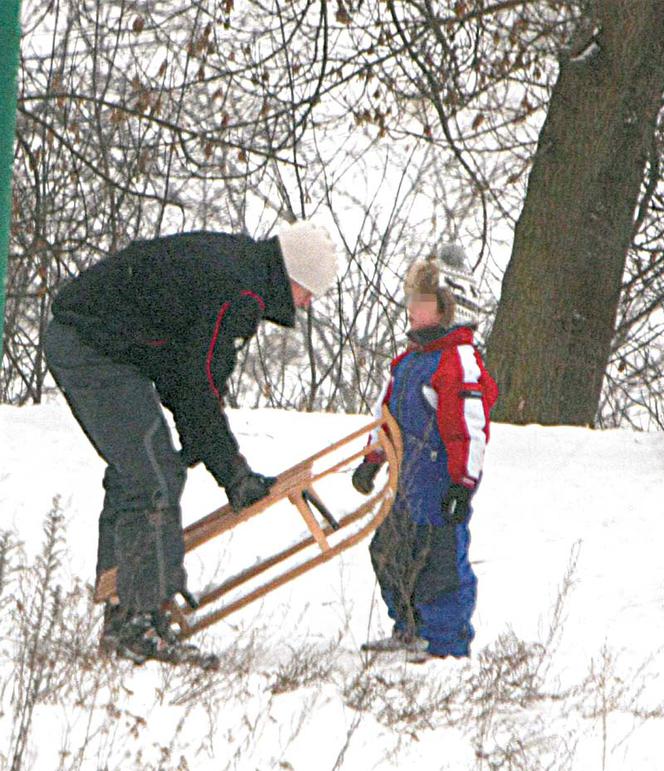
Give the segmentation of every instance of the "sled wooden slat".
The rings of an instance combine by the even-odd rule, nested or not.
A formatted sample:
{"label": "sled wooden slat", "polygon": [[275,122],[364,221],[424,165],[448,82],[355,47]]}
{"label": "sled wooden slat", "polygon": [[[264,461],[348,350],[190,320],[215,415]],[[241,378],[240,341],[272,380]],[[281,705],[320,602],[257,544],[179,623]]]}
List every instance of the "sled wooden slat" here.
{"label": "sled wooden slat", "polygon": [[[222,607],[202,616],[189,608],[171,603],[171,609],[181,637],[187,637],[206,627],[349,548],[371,533],[387,515],[397,488],[402,452],[401,437],[397,424],[385,407],[381,418],[352,433],[281,473],[268,496],[240,512],[234,512],[228,503],[184,529],[185,552],[191,551],[263,512],[277,502],[286,501],[293,505],[307,525],[309,536],[229,578],[219,585],[198,594],[196,598],[201,608],[216,602],[226,595],[309,547],[318,546],[319,552],[301,564],[293,566],[265,583],[232,600]],[[354,510],[341,517],[337,523],[320,525],[303,493],[313,494],[312,485],[370,452],[381,449],[387,459],[388,473],[383,487]],[[368,434],[377,428],[379,439],[314,474],[313,465],[348,444]],[[116,597],[116,571],[115,567],[101,576],[96,587],[95,600],[101,602]],[[368,515],[373,514],[359,529],[334,544],[328,540]]]}
{"label": "sled wooden slat", "polygon": [[[365,526],[328,550],[318,554],[308,560],[289,569],[244,595],[228,603],[221,608],[189,621],[189,630],[180,630],[180,637],[185,638],[210,626],[308,571],[328,561],[360,541],[376,529],[388,514],[397,485],[402,451],[400,436],[394,443],[387,438],[383,446],[389,466],[388,478],[384,487],[379,493],[340,520],[341,529],[360,519],[370,511],[373,506],[379,503],[379,509]],[[299,551],[313,544],[314,538],[308,538],[285,550],[281,554],[260,563],[230,579],[214,589],[210,590],[198,598],[202,608],[268,569],[289,558]],[[391,437],[396,436],[390,422]],[[325,528],[326,531],[332,532],[332,528]],[[393,494],[386,495],[387,490]]]}
{"label": "sled wooden slat", "polygon": [[180,629],[180,637],[187,637],[194,633],[182,609],[174,602],[168,603],[168,609],[171,613],[173,619]]}
{"label": "sled wooden slat", "polygon": [[[240,585],[249,581],[280,563],[292,557],[299,552],[311,546],[316,542],[313,536],[309,536],[278,553],[240,572],[213,589],[209,590],[198,599],[202,607],[216,601]],[[369,499],[353,512],[341,519],[341,528],[352,524],[367,514],[377,503],[381,496],[380,494]],[[326,526],[323,530],[326,537],[334,532],[330,526]]]}
{"label": "sled wooden slat", "polygon": [[[382,449],[381,442],[375,442],[362,450],[353,454],[333,467],[317,475],[312,475],[313,459],[310,458],[285,472],[281,475],[268,496],[250,507],[239,512],[234,512],[228,503],[206,517],[187,527],[184,532],[185,550],[189,551],[258,514],[289,495],[295,485],[301,482],[304,489],[324,477],[339,470],[353,460],[361,457],[372,451]],[[362,433],[379,426],[381,421],[375,421]],[[336,449],[338,445],[333,445],[329,450]],[[318,454],[317,460],[322,456]],[[353,434],[353,439],[358,437]]]}
{"label": "sled wooden slat", "polygon": [[298,510],[306,524],[322,551],[326,551],[331,548],[322,529],[318,524],[308,504],[304,499],[301,493],[289,496],[289,499]]}
{"label": "sled wooden slat", "polygon": [[189,551],[205,543],[212,538],[261,513],[275,503],[287,497],[295,486],[308,484],[311,479],[311,460],[306,460],[282,473],[268,495],[253,505],[239,512],[234,512],[228,503],[207,516],[184,529],[185,551]]}

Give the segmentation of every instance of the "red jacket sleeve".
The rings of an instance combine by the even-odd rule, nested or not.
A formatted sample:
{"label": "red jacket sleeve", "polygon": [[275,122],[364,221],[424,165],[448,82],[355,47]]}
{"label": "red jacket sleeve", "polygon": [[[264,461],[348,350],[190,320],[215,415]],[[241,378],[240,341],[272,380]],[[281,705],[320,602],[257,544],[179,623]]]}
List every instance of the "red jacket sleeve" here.
{"label": "red jacket sleeve", "polygon": [[474,489],[478,483],[482,469],[485,449],[490,433],[490,411],[498,397],[498,386],[486,370],[479,352],[471,344],[462,344],[443,350],[438,367],[432,378],[431,384],[437,395],[437,422],[441,437],[447,451],[449,472],[452,482]]}

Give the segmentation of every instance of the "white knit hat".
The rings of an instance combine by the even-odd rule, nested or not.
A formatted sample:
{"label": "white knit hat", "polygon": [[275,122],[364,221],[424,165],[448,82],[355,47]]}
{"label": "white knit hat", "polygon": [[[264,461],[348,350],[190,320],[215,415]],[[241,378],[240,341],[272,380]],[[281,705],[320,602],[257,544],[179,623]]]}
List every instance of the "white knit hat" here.
{"label": "white knit hat", "polygon": [[278,238],[286,269],[289,277],[316,296],[322,295],[333,286],[337,278],[338,266],[336,247],[327,230],[308,221],[300,221],[282,228],[279,232]]}

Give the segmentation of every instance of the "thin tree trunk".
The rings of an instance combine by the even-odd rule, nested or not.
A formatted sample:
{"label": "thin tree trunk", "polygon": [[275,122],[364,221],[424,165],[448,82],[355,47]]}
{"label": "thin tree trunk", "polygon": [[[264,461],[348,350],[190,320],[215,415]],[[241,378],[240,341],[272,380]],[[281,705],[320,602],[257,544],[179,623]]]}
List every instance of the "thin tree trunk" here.
{"label": "thin tree trunk", "polygon": [[627,251],[633,239],[633,222],[664,89],[664,3],[659,0],[599,0],[596,17],[561,66],[530,175],[524,207],[516,227],[512,257],[503,281],[502,297],[488,347],[488,363],[502,388],[496,419],[516,423],[593,425],[609,356]]}

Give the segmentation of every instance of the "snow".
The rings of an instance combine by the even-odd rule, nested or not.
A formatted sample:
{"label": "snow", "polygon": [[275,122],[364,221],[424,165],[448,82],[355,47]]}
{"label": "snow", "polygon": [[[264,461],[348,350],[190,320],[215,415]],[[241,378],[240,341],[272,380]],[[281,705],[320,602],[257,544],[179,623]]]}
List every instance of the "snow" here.
{"label": "snow", "polygon": [[[222,651],[224,665],[220,674],[189,677],[154,663],[138,669],[122,662],[109,667],[99,691],[42,702],[34,711],[25,759],[25,768],[294,769],[393,769],[559,768],[645,771],[664,768],[661,757],[664,578],[659,567],[664,533],[664,434],[494,424],[472,524],[472,558],[479,580],[478,606],[474,618],[477,635],[470,661],[432,661],[418,667],[394,658],[367,664],[357,650],[361,642],[391,628],[378,596],[365,542],[217,624],[203,635],[202,646]],[[29,560],[42,548],[44,519],[57,495],[65,518],[67,549],[60,580],[91,582],[95,570],[97,514],[101,506],[103,466],[60,398],[38,407],[0,407],[0,506],[3,528],[23,543]],[[233,411],[230,418],[243,452],[257,471],[274,474],[370,421],[366,416],[307,414],[270,410]],[[250,565],[264,546],[283,545],[285,513],[256,519],[249,539],[238,530],[202,558],[187,559],[191,589],[228,572],[230,563]],[[520,695],[492,702],[489,693],[518,688],[500,666],[520,667],[519,650],[545,643],[568,568],[572,571],[553,642],[541,664],[547,698]],[[9,642],[3,638],[0,657],[0,769],[9,768],[15,744],[17,689]],[[186,525],[223,503],[225,498],[203,467],[191,469],[182,503]],[[347,473],[337,475],[323,495],[330,508],[359,503]],[[445,711],[444,688],[472,681],[475,691]],[[478,695],[492,672],[498,672],[493,689]]]}

